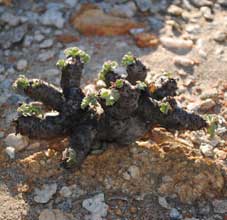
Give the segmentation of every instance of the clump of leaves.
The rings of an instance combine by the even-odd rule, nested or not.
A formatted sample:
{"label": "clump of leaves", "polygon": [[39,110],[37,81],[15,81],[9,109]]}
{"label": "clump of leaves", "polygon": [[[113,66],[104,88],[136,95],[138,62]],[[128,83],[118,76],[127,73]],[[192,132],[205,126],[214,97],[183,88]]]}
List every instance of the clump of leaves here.
{"label": "clump of leaves", "polygon": [[90,106],[91,107],[97,106],[97,98],[95,94],[89,94],[88,96],[84,97],[81,103],[81,109],[84,109]]}
{"label": "clump of leaves", "polygon": [[109,72],[114,70],[118,65],[119,64],[115,61],[108,61],[104,63],[100,72],[99,73],[98,78],[101,80],[105,81],[106,74]]}
{"label": "clump of leaves", "polygon": [[121,79],[117,79],[115,83],[116,84],[116,88],[120,89],[121,88],[123,87],[123,80]]}
{"label": "clump of leaves", "polygon": [[172,109],[169,103],[168,102],[164,102],[160,104],[160,111],[165,114],[166,114]]}
{"label": "clump of leaves", "polygon": [[42,115],[42,111],[40,107],[35,106],[31,104],[28,104],[24,103],[16,110],[24,116],[30,116],[34,115],[37,116]]}
{"label": "clump of leaves", "polygon": [[205,115],[205,120],[207,121],[208,125],[207,131],[210,136],[210,137],[214,137],[215,134],[218,127],[218,121],[219,121],[217,116],[215,115]]}
{"label": "clump of leaves", "polygon": [[137,81],[136,84],[136,88],[140,90],[145,91],[146,87],[147,89],[147,84],[146,83],[141,81]]}
{"label": "clump of leaves", "polygon": [[112,106],[119,100],[120,96],[119,92],[117,91],[119,90],[113,89],[106,89],[104,88],[100,90],[100,95],[101,99],[104,99],[105,101],[106,106]]}
{"label": "clump of leaves", "polygon": [[[87,53],[80,49],[76,47],[70,47],[72,48],[67,48],[64,52],[64,53],[66,56],[67,57],[73,57],[75,58],[79,56],[84,63],[88,63],[90,59],[90,57]],[[61,62],[62,64],[62,61]]]}
{"label": "clump of leaves", "polygon": [[24,89],[28,88],[30,84],[29,85],[29,81],[24,75],[20,75],[16,81],[14,82],[13,87],[15,89]]}
{"label": "clump of leaves", "polygon": [[61,70],[65,68],[67,64],[65,60],[63,59],[61,59],[57,61],[56,65],[60,70],[61,68]]}
{"label": "clump of leaves", "polygon": [[123,66],[127,66],[132,64],[135,63],[135,57],[131,54],[133,53],[129,52],[128,53],[124,55],[121,62]]}

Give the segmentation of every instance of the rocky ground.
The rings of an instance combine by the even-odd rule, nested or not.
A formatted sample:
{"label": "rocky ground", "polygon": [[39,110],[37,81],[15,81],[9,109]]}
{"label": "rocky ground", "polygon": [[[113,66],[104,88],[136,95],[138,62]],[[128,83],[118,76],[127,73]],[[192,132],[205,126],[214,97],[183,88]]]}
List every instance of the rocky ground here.
{"label": "rocky ground", "polygon": [[[227,10],[227,0],[181,0],[169,1],[139,0],[129,1],[125,0],[103,1],[68,0],[60,1],[19,1],[0,0],[0,110],[1,114],[0,127],[0,219],[8,220],[21,219],[53,219],[61,220],[65,219],[120,220],[127,219],[144,220],[157,219],[212,220],[227,219],[227,123]],[[26,97],[16,94],[10,87],[19,74],[48,80],[58,86],[60,74],[54,63],[63,56],[63,50],[71,46],[77,46],[89,53],[92,59],[86,68],[82,82],[83,87],[95,79],[104,61],[109,59],[119,61],[124,54],[130,51],[137,56],[150,68],[148,82],[158,75],[168,72],[178,79],[179,86],[178,103],[191,111],[203,114],[215,114],[218,119],[218,127],[213,138],[206,131],[188,132],[171,132],[160,128],[156,128],[147,133],[144,138],[132,146],[122,147],[111,144],[105,152],[95,152],[87,158],[80,170],[66,171],[59,167],[61,152],[67,144],[67,139],[57,143],[48,143],[44,141],[29,140],[19,135],[15,136],[11,123],[16,114],[16,108],[19,102],[27,101]]]}

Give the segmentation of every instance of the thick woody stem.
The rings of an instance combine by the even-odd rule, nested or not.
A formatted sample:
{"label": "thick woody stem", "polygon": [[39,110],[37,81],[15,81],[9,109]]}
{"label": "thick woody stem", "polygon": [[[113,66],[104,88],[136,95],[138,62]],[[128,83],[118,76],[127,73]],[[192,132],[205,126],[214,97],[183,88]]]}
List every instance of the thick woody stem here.
{"label": "thick woody stem", "polygon": [[44,119],[33,116],[19,116],[14,122],[16,125],[16,132],[29,137],[29,138],[40,139],[52,139],[58,137],[63,137],[68,134],[70,126],[70,125],[69,121],[68,124],[65,119],[63,117],[59,116],[48,116],[44,118]]}
{"label": "thick woody stem", "polygon": [[67,98],[70,94],[70,89],[75,88],[79,88],[80,86],[80,82],[82,73],[83,71],[84,65],[83,61],[82,63],[79,56],[75,58],[73,57],[71,57],[67,58],[66,63],[67,63],[65,67],[62,70],[61,82],[60,83],[63,90],[64,96]]}
{"label": "thick woody stem", "polygon": [[64,102],[64,98],[62,93],[60,89],[53,85],[42,80],[36,79],[30,79],[26,82],[28,82],[27,86],[19,89],[22,89],[25,94],[34,100],[43,102],[43,104],[50,107],[55,110],[60,111],[61,111]]}
{"label": "thick woody stem", "polygon": [[206,122],[203,118],[198,115],[192,113],[188,113],[188,112],[178,107],[177,107],[176,103],[174,99],[164,100],[163,103],[168,103],[171,108],[167,113],[163,113],[160,109],[161,103],[160,103],[153,99],[144,95],[145,96],[141,96],[139,103],[138,114],[141,118],[143,120],[148,123],[152,125],[156,125],[158,124],[162,126],[163,127],[171,129],[179,129],[198,130],[203,128],[207,126]]}
{"label": "thick woody stem", "polygon": [[[153,83],[155,84],[150,84],[150,86],[154,86],[154,91],[150,91],[151,93],[151,97],[157,100],[160,100],[168,96],[176,96],[176,92],[178,88],[177,87],[177,83],[175,79],[166,77],[162,77],[160,78]],[[152,88],[149,89],[152,90]]]}
{"label": "thick woody stem", "polygon": [[136,59],[135,62],[136,63],[133,63],[129,65],[128,65],[126,70],[128,75],[126,79],[133,85],[137,84],[136,83],[136,81],[144,81],[147,75],[147,69],[143,64],[142,62]]}

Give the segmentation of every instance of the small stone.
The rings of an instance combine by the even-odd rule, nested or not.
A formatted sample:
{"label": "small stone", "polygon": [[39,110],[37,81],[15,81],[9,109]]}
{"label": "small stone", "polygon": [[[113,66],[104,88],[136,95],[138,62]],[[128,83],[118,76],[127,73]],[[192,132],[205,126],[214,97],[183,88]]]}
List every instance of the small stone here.
{"label": "small stone", "polygon": [[0,19],[0,21],[2,21],[6,23],[11,26],[17,26],[20,22],[20,17],[14,15],[7,12],[5,13],[3,13]]}
{"label": "small stone", "polygon": [[45,184],[42,189],[37,189],[36,187],[35,192],[34,201],[38,203],[47,203],[52,197],[56,192],[57,190],[57,184],[55,183],[51,184],[48,184],[50,185]]}
{"label": "small stone", "polygon": [[39,33],[34,36],[34,40],[37,42],[41,42],[45,37],[45,36]]}
{"label": "small stone", "polygon": [[226,7],[227,7],[227,0],[218,0],[218,2],[221,6]]}
{"label": "small stone", "polygon": [[39,54],[37,59],[42,62],[44,62],[50,60],[54,57],[55,53],[54,51],[47,51]]}
{"label": "small stone", "polygon": [[194,65],[195,63],[195,61],[189,58],[180,56],[176,56],[178,57],[174,57],[174,63],[175,65],[179,65],[185,67],[189,67]]}
{"label": "small stone", "polygon": [[172,208],[170,212],[170,220],[178,220],[182,219],[182,216],[176,208]]}
{"label": "small stone", "polygon": [[4,136],[6,134],[2,131],[0,131],[0,138],[1,140]]}
{"label": "small stone", "polygon": [[70,216],[65,214],[61,211],[58,209],[46,209],[42,210],[39,216],[39,220],[67,220],[74,219]]}
{"label": "small stone", "polygon": [[40,18],[40,22],[44,25],[50,26],[54,26],[58,28],[63,28],[65,21],[63,17],[63,15],[60,11],[52,9],[50,9],[46,11]]}
{"label": "small stone", "polygon": [[170,5],[170,6],[167,11],[169,14],[176,16],[181,16],[183,12],[183,9],[175,5]]}
{"label": "small stone", "polygon": [[193,42],[191,40],[187,40],[176,38],[165,37],[161,37],[160,40],[163,45],[164,46],[168,48],[172,48],[181,49],[179,48],[191,49],[193,45]]}
{"label": "small stone", "polygon": [[65,186],[63,186],[60,191],[61,192],[59,192],[62,197],[70,197],[72,194],[72,192],[69,187]]}
{"label": "small stone", "polygon": [[6,49],[10,47],[13,44],[21,42],[27,32],[27,25],[22,25],[12,29],[11,29],[8,31],[6,31],[0,32],[0,45],[2,45],[2,47]]}
{"label": "small stone", "polygon": [[210,88],[212,89],[207,89],[205,92],[204,90],[203,94],[199,97],[203,100],[210,98],[216,100],[218,97],[218,92],[216,88]]}
{"label": "small stone", "polygon": [[215,101],[214,101],[211,99],[207,99],[203,101],[199,104],[199,110],[206,111],[211,109],[216,105]]}
{"label": "small stone", "polygon": [[213,147],[209,144],[205,143],[202,143],[200,146],[200,150],[203,155],[207,157],[212,157],[214,155],[213,151]]}
{"label": "small stone", "polygon": [[140,174],[140,171],[138,167],[134,165],[133,165],[129,167],[128,171],[131,177],[134,178],[138,178]]}
{"label": "small stone", "polygon": [[47,39],[45,40],[41,43],[39,47],[42,49],[46,48],[50,48],[53,44],[53,40],[51,39]]}
{"label": "small stone", "polygon": [[227,37],[227,33],[222,31],[217,31],[214,36],[213,39],[218,42],[222,43],[222,42],[226,41]]}
{"label": "small stone", "polygon": [[214,17],[212,13],[210,8],[206,6],[204,6],[200,8],[200,10],[202,13],[205,19],[209,21],[213,20]]}
{"label": "small stone", "polygon": [[214,208],[214,212],[216,213],[223,214],[227,213],[227,200],[219,200],[215,199],[212,203]]}
{"label": "small stone", "polygon": [[5,72],[5,68],[3,64],[2,66],[0,63],[0,74],[3,74]]}
{"label": "small stone", "polygon": [[113,7],[110,11],[109,13],[112,15],[121,17],[130,18],[134,16],[136,12],[136,6],[134,2],[129,2],[125,4],[115,5]]}
{"label": "small stone", "polygon": [[27,68],[28,64],[27,60],[23,59],[22,59],[18,61],[16,65],[17,70],[20,71],[25,70]]}
{"label": "small stone", "polygon": [[163,20],[157,17],[151,16],[153,17],[148,17],[148,20],[151,27],[152,31],[158,31],[162,28],[164,27],[164,23]]}
{"label": "small stone", "polygon": [[6,147],[5,151],[7,155],[8,155],[10,159],[15,159],[15,149],[16,148],[12,147],[8,146],[10,147]]}
{"label": "small stone", "polygon": [[166,198],[164,197],[159,196],[158,199],[159,204],[164,208],[166,209],[170,209],[170,206],[166,200]]}
{"label": "small stone", "polygon": [[143,12],[148,11],[152,6],[152,2],[149,0],[135,0],[136,3],[139,9]]}
{"label": "small stone", "polygon": [[78,0],[65,0],[65,3],[69,5],[70,7],[74,7],[78,4]]}
{"label": "small stone", "polygon": [[23,43],[24,47],[28,47],[31,46],[31,45],[33,41],[33,37],[29,35],[27,36],[25,36]]}
{"label": "small stone", "polygon": [[23,150],[27,145],[28,147],[28,138],[19,134],[16,135],[15,133],[12,133],[10,134],[6,137],[4,141],[7,146],[11,146],[15,148],[16,152],[19,151]]}
{"label": "small stone", "polygon": [[129,33],[130,31],[130,35],[131,34],[135,36],[136,35],[144,32],[145,31],[144,28],[132,28],[134,29],[130,29]]}
{"label": "small stone", "polygon": [[100,218],[101,219],[107,215],[108,205],[105,203],[104,198],[104,194],[102,193],[99,194],[94,196],[94,197],[87,199],[83,201],[82,206],[84,208],[90,212],[91,212],[91,216],[96,216]]}
{"label": "small stone", "polygon": [[200,33],[201,31],[201,26],[198,24],[191,24],[187,25],[185,29],[188,33],[193,34],[195,35]]}
{"label": "small stone", "polygon": [[134,36],[135,41],[138,47],[144,48],[149,47],[156,47],[159,43],[159,39],[153,34],[149,33],[146,33],[142,32],[144,33],[140,33]]}

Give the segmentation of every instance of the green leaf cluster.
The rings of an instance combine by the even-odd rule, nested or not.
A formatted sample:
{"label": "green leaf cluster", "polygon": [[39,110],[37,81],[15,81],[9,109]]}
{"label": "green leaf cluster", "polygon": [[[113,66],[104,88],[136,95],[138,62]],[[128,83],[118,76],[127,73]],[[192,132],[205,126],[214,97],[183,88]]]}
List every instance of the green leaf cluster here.
{"label": "green leaf cluster", "polygon": [[89,106],[97,106],[97,98],[95,94],[91,94],[83,98],[83,99],[81,103],[81,109],[84,109],[88,107]]}
{"label": "green leaf cluster", "polygon": [[123,87],[123,80],[121,79],[117,79],[115,83],[116,84],[116,88],[120,89],[121,88]]}
{"label": "green leaf cluster", "polygon": [[118,65],[119,64],[115,61],[108,61],[104,63],[100,72],[99,73],[98,78],[101,80],[105,81],[106,74],[109,72],[114,70]]}
{"label": "green leaf cluster", "polygon": [[141,81],[137,81],[136,84],[136,88],[140,90],[145,91],[146,87],[147,89],[147,84],[146,83]]}
{"label": "green leaf cluster", "polygon": [[171,109],[171,107],[169,103],[168,102],[164,102],[160,104],[160,110],[162,113],[167,114]]}
{"label": "green leaf cluster", "polygon": [[127,66],[132,64],[135,63],[135,59],[131,52],[128,52],[128,53],[124,55],[121,62],[123,66]]}
{"label": "green leaf cluster", "polygon": [[204,117],[208,124],[208,126],[207,131],[210,136],[210,137],[214,137],[215,134],[218,127],[218,117],[215,115],[205,115],[205,117]]}
{"label": "green leaf cluster", "polygon": [[42,111],[40,107],[35,106],[31,104],[28,104],[24,103],[16,110],[24,116],[31,116],[33,115],[38,116],[42,114]]}
{"label": "green leaf cluster", "polygon": [[28,77],[27,79],[24,75],[20,75],[16,81],[14,82],[13,87],[15,89],[24,89],[28,88],[30,84],[29,83]]}
{"label": "green leaf cluster", "polygon": [[90,59],[90,56],[85,52],[77,47],[73,47],[65,49],[64,53],[66,56],[67,57],[73,57],[75,58],[79,56],[84,63],[88,63]]}
{"label": "green leaf cluster", "polygon": [[120,96],[119,92],[117,91],[119,90],[113,89],[106,89],[104,88],[100,90],[100,95],[101,99],[104,99],[105,101],[106,106],[112,106],[119,100]]}
{"label": "green leaf cluster", "polygon": [[61,68],[61,70],[65,68],[67,64],[65,60],[63,59],[61,59],[57,61],[56,65],[60,70]]}

